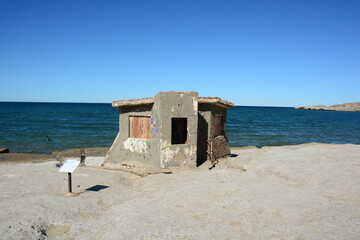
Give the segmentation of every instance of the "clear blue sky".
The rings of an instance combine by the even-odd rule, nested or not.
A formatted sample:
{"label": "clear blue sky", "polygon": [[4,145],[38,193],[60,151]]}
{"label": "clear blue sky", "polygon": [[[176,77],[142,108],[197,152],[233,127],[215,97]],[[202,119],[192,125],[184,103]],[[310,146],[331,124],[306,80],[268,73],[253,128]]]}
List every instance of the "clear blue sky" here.
{"label": "clear blue sky", "polygon": [[295,106],[320,104],[329,105],[339,103],[360,101],[360,1],[341,0],[337,1],[297,0],[278,1],[274,0],[170,1],[145,0],[113,1],[46,0],[38,1],[0,0],[0,101],[81,102],[110,102],[114,100],[140,98],[153,96],[160,91],[198,91],[201,96],[219,96],[238,105],[281,106]]}

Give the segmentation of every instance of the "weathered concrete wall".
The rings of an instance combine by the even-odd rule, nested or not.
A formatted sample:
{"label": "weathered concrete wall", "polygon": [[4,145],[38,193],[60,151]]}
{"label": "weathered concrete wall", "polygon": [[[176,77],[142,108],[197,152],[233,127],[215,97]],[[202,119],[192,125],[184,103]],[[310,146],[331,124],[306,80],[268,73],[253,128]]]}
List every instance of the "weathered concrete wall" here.
{"label": "weathered concrete wall", "polygon": [[[164,169],[190,167],[199,166],[208,159],[208,149],[207,140],[215,137],[215,127],[214,127],[216,115],[224,116],[226,122],[226,108],[218,106],[212,102],[199,104],[198,92],[161,92],[151,99],[151,103],[146,103],[143,105],[122,105],[122,110],[119,116],[120,125],[119,132],[107,156],[105,163],[115,163],[127,164],[132,161],[135,161],[150,165],[156,169]],[[150,117],[150,139],[130,138],[130,116],[145,116]],[[137,128],[142,132],[141,127]]]}
{"label": "weathered concrete wall", "polygon": [[210,126],[209,130],[209,134],[210,138],[212,138],[216,137],[215,134],[215,116],[218,115],[224,116],[225,123],[224,126],[224,135],[226,138],[226,123],[227,113],[226,109],[219,107],[211,105],[207,106],[211,114],[211,120],[208,121]]}
{"label": "weathered concrete wall", "polygon": [[197,166],[199,166],[205,162],[208,158],[208,153],[207,155],[208,147],[207,140],[208,140],[210,136],[210,132],[212,116],[210,109],[208,109],[204,108],[203,104],[199,104],[198,121],[198,128],[197,147],[198,145],[197,152]]}
{"label": "weathered concrete wall", "polygon": [[215,138],[215,116],[218,115],[224,116],[224,122],[225,120],[224,129],[224,136],[227,140],[226,133],[226,126],[227,110],[223,108],[216,106],[212,104],[199,104],[199,115],[198,140],[197,144],[198,148],[197,157],[197,164],[198,166],[205,162],[205,161],[209,159],[207,152],[209,149],[207,142],[208,138],[209,139]]}
{"label": "weathered concrete wall", "polygon": [[161,112],[161,106],[160,101],[155,100],[151,112],[151,121],[150,119],[151,125],[151,139],[150,146],[149,159],[156,167],[157,168],[161,168],[160,165],[160,146],[162,142],[161,140],[162,138],[162,130],[160,130],[164,127],[162,125]]}
{"label": "weathered concrete wall", "polygon": [[147,106],[136,107],[132,107],[124,108],[119,114],[119,120],[120,124],[119,132],[112,146],[109,151],[106,162],[111,163],[117,163],[133,161],[149,161],[149,150],[150,140],[148,139],[130,138],[130,131],[129,116],[146,116],[151,117],[151,105],[145,105]]}
{"label": "weathered concrete wall", "polygon": [[[191,167],[196,166],[198,114],[198,96],[197,92],[161,92],[156,95],[154,106],[152,110],[152,136],[150,150],[151,148],[151,157],[155,162],[159,168],[185,167]],[[185,144],[172,144],[171,140],[172,126],[172,118],[187,118],[187,140]]]}

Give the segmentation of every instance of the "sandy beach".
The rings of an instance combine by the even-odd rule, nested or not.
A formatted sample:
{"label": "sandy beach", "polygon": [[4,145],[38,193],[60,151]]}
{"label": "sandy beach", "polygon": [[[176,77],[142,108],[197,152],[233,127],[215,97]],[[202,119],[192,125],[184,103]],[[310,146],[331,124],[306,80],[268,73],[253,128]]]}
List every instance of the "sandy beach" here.
{"label": "sandy beach", "polygon": [[1,239],[360,239],[360,145],[303,144],[290,146],[257,148],[253,147],[232,148],[232,157],[220,160],[216,166],[209,171],[210,164],[206,163],[199,168],[176,171],[170,174],[158,174],[142,177],[127,172],[88,167],[80,167],[73,173],[73,188],[74,196],[67,196],[67,174],[58,172],[57,162],[50,158],[36,162],[36,158],[28,161],[1,161],[0,166],[1,189],[0,202],[0,227]]}

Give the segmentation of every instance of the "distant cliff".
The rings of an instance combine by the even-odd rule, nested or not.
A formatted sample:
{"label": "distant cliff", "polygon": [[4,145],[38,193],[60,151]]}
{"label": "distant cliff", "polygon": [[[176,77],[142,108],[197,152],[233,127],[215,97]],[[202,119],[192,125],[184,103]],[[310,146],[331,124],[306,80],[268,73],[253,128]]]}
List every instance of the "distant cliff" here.
{"label": "distant cliff", "polygon": [[360,102],[354,102],[352,103],[348,103],[340,104],[329,106],[318,105],[316,106],[295,107],[295,109],[310,110],[314,110],[333,111],[360,111]]}

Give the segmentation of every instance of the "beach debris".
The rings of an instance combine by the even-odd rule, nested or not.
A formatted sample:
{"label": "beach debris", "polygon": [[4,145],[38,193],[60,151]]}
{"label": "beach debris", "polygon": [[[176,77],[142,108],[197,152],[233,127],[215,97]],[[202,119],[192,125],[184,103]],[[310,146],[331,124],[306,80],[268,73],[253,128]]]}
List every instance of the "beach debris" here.
{"label": "beach debris", "polygon": [[0,153],[9,153],[9,149],[7,148],[0,148]]}
{"label": "beach debris", "polygon": [[225,136],[221,135],[219,135],[213,139],[212,150],[215,157],[215,159],[231,155],[230,148],[227,140]]}

